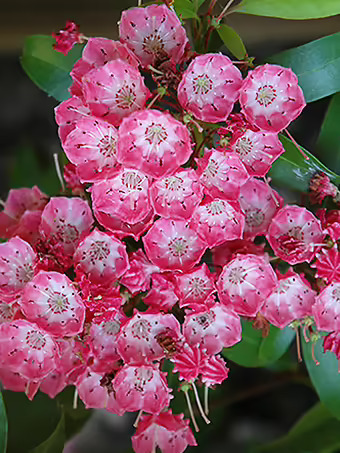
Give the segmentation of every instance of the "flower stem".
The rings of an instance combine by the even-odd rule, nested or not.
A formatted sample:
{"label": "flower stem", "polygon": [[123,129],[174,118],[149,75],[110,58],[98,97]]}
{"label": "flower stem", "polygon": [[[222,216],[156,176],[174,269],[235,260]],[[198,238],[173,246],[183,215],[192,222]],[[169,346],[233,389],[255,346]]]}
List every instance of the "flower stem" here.
{"label": "flower stem", "polygon": [[199,432],[199,428],[196,421],[192,407],[189,395],[188,394],[188,390],[184,391],[184,392],[188,407],[191,419],[194,426],[196,432]]}
{"label": "flower stem", "polygon": [[202,407],[198,392],[196,386],[194,382],[191,382],[192,387],[194,392],[198,408],[200,413],[206,424],[210,424],[211,422],[207,417]]}

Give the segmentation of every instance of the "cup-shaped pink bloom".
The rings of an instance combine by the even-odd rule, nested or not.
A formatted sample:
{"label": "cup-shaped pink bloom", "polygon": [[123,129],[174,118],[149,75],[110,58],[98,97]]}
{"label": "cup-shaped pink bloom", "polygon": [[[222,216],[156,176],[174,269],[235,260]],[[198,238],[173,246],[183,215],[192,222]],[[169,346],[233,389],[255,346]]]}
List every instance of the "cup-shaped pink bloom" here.
{"label": "cup-shaped pink bloom", "polygon": [[201,348],[206,350],[209,355],[217,354],[225,347],[230,347],[239,342],[241,339],[242,330],[239,316],[231,310],[221,304],[216,304],[208,309],[201,308],[201,311],[186,316],[183,326],[184,335],[189,344],[194,345],[199,344]]}
{"label": "cup-shaped pink bloom", "polygon": [[154,65],[162,61],[171,59],[174,63],[178,63],[181,59],[188,41],[185,30],[175,12],[168,8],[165,4],[160,5],[150,5],[144,8],[133,8],[123,11],[119,25],[119,32],[120,40],[125,43],[134,53],[137,56],[143,67],[150,65]]}
{"label": "cup-shaped pink bloom", "polygon": [[160,413],[159,415],[144,415],[139,421],[136,433],[132,438],[132,442],[133,448],[136,453],[149,453],[155,451],[158,446],[163,453],[183,453],[186,449],[188,445],[192,446],[196,446],[197,444],[189,425],[189,420],[185,419],[183,414],[173,415],[171,409],[169,411]]}
{"label": "cup-shaped pink bloom", "polygon": [[248,121],[253,125],[265,131],[272,132],[279,132],[284,129],[295,119],[299,116],[306,104],[302,90],[299,86],[297,77],[290,68],[285,68],[278,65],[265,64],[256,68],[249,72],[242,86],[239,99],[243,113]]}
{"label": "cup-shaped pink bloom", "polygon": [[138,69],[139,62],[132,51],[130,50],[128,46],[120,42],[105,38],[99,37],[95,37],[93,38],[89,38],[83,50],[82,59],[87,63],[95,67],[99,67],[104,65],[110,61],[119,59],[124,61],[128,63],[132,66]]}
{"label": "cup-shaped pink bloom", "polygon": [[93,115],[98,117],[102,117],[111,123],[115,126],[119,126],[123,118],[133,112],[144,108],[147,100],[150,95],[149,89],[145,86],[144,81],[138,70],[123,60],[118,59],[111,61],[100,67],[93,69],[82,77],[84,99],[84,103],[88,106]]}
{"label": "cup-shaped pink bloom", "polygon": [[286,275],[279,276],[278,286],[274,290],[267,298],[264,305],[261,310],[262,313],[270,323],[282,329],[295,320],[299,320],[312,315],[312,307],[315,301],[316,294],[302,279],[299,275],[293,272],[290,272]]}
{"label": "cup-shaped pink bloom", "polygon": [[197,233],[189,226],[187,222],[181,220],[159,219],[153,225],[148,232],[143,238],[143,241],[146,253],[151,262],[158,266],[163,270],[176,270],[187,271],[199,262],[207,247],[207,243],[197,235]]}
{"label": "cup-shaped pink bloom", "polygon": [[202,266],[194,268],[191,272],[182,274],[175,275],[176,285],[176,292],[180,300],[180,307],[185,307],[189,306],[191,308],[204,304],[208,297],[212,295],[216,290],[214,278],[205,262]]}
{"label": "cup-shaped pink bloom", "polygon": [[77,122],[86,118],[92,118],[89,108],[85,106],[80,98],[76,96],[72,96],[72,97],[64,101],[58,105],[55,109],[55,120],[59,127],[58,131],[61,142],[64,143],[69,133],[74,129]]}
{"label": "cup-shaped pink bloom", "polygon": [[206,202],[200,206],[194,211],[190,224],[196,230],[198,235],[208,243],[209,248],[211,248],[222,244],[227,241],[238,239],[242,238],[243,234],[245,219],[243,213],[235,209],[226,201],[222,199],[216,198]]}
{"label": "cup-shaped pink bloom", "polygon": [[268,229],[267,238],[276,255],[285,261],[292,265],[306,261],[309,262],[314,258],[320,244],[323,240],[325,235],[322,231],[320,221],[309,211],[305,208],[294,205],[287,205],[276,213]]}
{"label": "cup-shaped pink bloom", "polygon": [[340,282],[332,282],[317,296],[316,301],[312,308],[314,318],[317,329],[331,332],[334,331],[340,331]]}
{"label": "cup-shaped pink bloom", "polygon": [[250,239],[260,235],[265,235],[274,216],[283,205],[283,198],[267,184],[260,180],[252,177],[240,189],[239,203],[242,211],[245,217],[244,236]]}
{"label": "cup-shaped pink bloom", "polygon": [[9,371],[20,373],[21,376],[30,380],[38,380],[48,375],[52,370],[56,368],[59,354],[58,348],[54,340],[50,334],[40,328],[35,324],[25,320],[21,319],[6,323],[0,324],[0,363],[2,367],[6,367]]}
{"label": "cup-shaped pink bloom", "polygon": [[211,54],[200,55],[195,58],[184,73],[181,81],[178,87],[178,100],[183,108],[194,115],[197,119],[208,122],[215,123],[226,120],[233,108],[235,103],[238,99],[240,90],[242,83],[242,76],[240,71],[233,65],[231,60],[226,56],[222,54]]}
{"label": "cup-shaped pink bloom", "polygon": [[266,299],[277,285],[277,278],[270,264],[263,258],[259,256],[249,254],[247,255],[239,255],[224,267],[217,283],[218,293],[221,302],[241,316],[254,317],[262,307]]}
{"label": "cup-shaped pink bloom", "polygon": [[165,113],[154,109],[145,109],[131,115],[124,119],[118,131],[117,156],[117,161],[127,167],[136,168],[150,176],[157,178],[170,175],[189,159],[192,152],[191,142],[188,130],[185,125],[173,118],[169,113]]}
{"label": "cup-shaped pink bloom", "polygon": [[279,139],[277,134],[260,131],[254,131],[250,129],[246,129],[243,134],[237,134],[237,137],[232,139],[229,149],[236,153],[245,166],[250,176],[256,176],[260,177],[265,176],[270,169],[273,162],[285,151]]}
{"label": "cup-shaped pink bloom", "polygon": [[0,297],[7,298],[12,298],[21,293],[28,282],[33,278],[34,274],[36,255],[31,246],[26,242],[18,237],[14,237],[7,242],[0,245]]}
{"label": "cup-shaped pink bloom", "polygon": [[113,236],[95,229],[83,240],[75,251],[74,258],[75,270],[78,275],[85,274],[91,282],[105,286],[110,286],[120,277],[126,272],[129,266],[127,253],[125,244],[124,244]]}
{"label": "cup-shaped pink bloom", "polygon": [[151,201],[156,213],[157,214],[165,218],[180,219],[189,219],[192,215],[195,208],[201,202],[203,195],[203,187],[198,180],[195,170],[191,169],[183,169],[169,176],[154,181],[150,189],[150,193]]}
{"label": "cup-shaped pink bloom", "polygon": [[204,187],[207,194],[214,198],[220,198],[228,200],[228,201],[237,200],[240,192],[240,188],[249,178],[248,173],[243,164],[237,156],[231,153],[226,153],[212,149],[211,151],[206,151],[204,157],[197,160],[198,169],[197,170],[200,180]]}
{"label": "cup-shaped pink bloom", "polygon": [[169,405],[171,397],[171,390],[167,387],[166,373],[160,372],[154,365],[145,365],[135,366],[125,365],[116,375],[112,383],[118,405],[125,411],[132,412],[142,410],[151,414],[158,414]]}
{"label": "cup-shaped pink bloom", "polygon": [[35,322],[42,328],[54,335],[59,336],[72,336],[82,332],[85,316],[85,307],[80,296],[71,281],[66,275],[55,272],[50,272],[40,271],[25,287],[23,295],[19,302],[23,312],[28,319]]}

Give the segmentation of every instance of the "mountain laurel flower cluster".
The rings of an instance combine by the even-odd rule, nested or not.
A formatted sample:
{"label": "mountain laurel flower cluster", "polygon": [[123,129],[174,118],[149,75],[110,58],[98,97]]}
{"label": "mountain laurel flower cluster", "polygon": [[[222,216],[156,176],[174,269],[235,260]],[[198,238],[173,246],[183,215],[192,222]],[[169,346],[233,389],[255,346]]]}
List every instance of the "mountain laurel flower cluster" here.
{"label": "mountain laurel flower cluster", "polygon": [[[119,25],[119,41],[102,38],[85,38],[71,22],[57,37],[56,49],[65,53],[77,42],[85,40],[82,56],[71,71],[70,97],[55,109],[61,143],[69,163],[64,169],[68,190],[51,199],[36,187],[11,190],[0,215],[0,236],[7,241],[0,244],[0,378],[4,388],[24,392],[31,400],[39,389],[53,398],[67,386],[72,384],[87,408],[104,408],[115,414],[139,411],[132,443],[135,453],[155,453],[157,446],[165,453],[182,453],[188,445],[197,445],[188,418],[172,413],[171,402],[179,394],[172,389],[174,375],[188,402],[192,428],[199,429],[192,407],[193,398],[204,421],[208,424],[208,390],[226,381],[230,372],[222,353],[242,340],[241,319],[283,328],[308,324],[308,332],[329,331],[324,344],[340,358],[338,342],[340,327],[340,261],[337,243],[340,239],[340,217],[325,210],[318,211],[318,217],[305,207],[287,204],[266,177],[274,162],[286,151],[277,135],[302,113],[306,102],[293,70],[269,63],[243,73],[228,57],[220,53],[195,54],[190,48],[188,36],[174,10],[164,4],[132,8],[123,12]],[[317,200],[336,195],[332,191],[313,197]],[[204,387],[204,408],[197,388]]]}

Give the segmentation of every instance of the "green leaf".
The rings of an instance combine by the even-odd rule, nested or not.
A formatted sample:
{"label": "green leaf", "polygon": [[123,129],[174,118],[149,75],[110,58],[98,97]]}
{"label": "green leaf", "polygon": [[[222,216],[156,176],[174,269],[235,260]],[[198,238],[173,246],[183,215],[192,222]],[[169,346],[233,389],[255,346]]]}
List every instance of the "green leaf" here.
{"label": "green leaf", "polygon": [[329,105],[318,139],[316,146],[317,153],[322,157],[323,162],[336,172],[340,173],[340,144],[339,129],[340,107],[340,93],[333,96]]}
{"label": "green leaf", "polygon": [[310,180],[317,172],[323,172],[329,176],[330,180],[336,184],[340,184],[340,176],[339,176],[330,170],[308,151],[302,147],[301,148],[309,158],[309,160],[305,159],[291,140],[282,135],[281,134],[280,139],[285,149],[285,153],[278,158],[273,164],[269,174],[275,186],[286,188],[302,192],[308,192],[309,188]]}
{"label": "green leaf", "polygon": [[318,403],[308,411],[304,415],[286,435],[279,439],[269,444],[254,449],[256,453],[315,453],[333,452],[337,451],[340,446],[340,422],[336,420],[323,404]]}
{"label": "green leaf", "polygon": [[33,401],[29,401],[24,393],[4,391],[3,395],[7,412],[8,422],[8,442],[7,453],[29,452],[50,437],[55,430],[61,418],[61,411],[55,400],[51,400],[48,396],[42,393],[38,392]]}
{"label": "green leaf", "polygon": [[190,0],[175,0],[174,3],[174,7],[177,14],[177,15],[183,19],[193,19],[191,18],[199,19],[197,15],[197,9],[195,3]]}
{"label": "green leaf", "polygon": [[286,19],[298,20],[307,19],[313,19],[332,16],[340,14],[340,4],[338,0],[258,0],[244,0],[232,11],[236,12],[262,16],[275,17]]}
{"label": "green leaf", "polygon": [[269,335],[263,339],[262,335],[262,331],[253,328],[251,322],[242,320],[242,341],[230,348],[225,348],[222,353],[224,357],[242,366],[249,367],[262,367],[274,362],[280,358],[284,354],[291,344],[295,334],[293,330],[289,328],[281,330],[271,325]]}
{"label": "green leaf", "polygon": [[277,54],[269,58],[268,62],[291,68],[297,76],[307,102],[311,102],[323,98],[340,91],[340,79],[339,75],[340,69],[340,32],[311,42],[307,44]]}
{"label": "green leaf", "polygon": [[242,40],[235,30],[231,27],[223,24],[216,29],[225,46],[234,56],[240,60],[242,60],[247,56],[247,51]]}
{"label": "green leaf", "polygon": [[314,361],[312,355],[312,343],[302,342],[303,350],[303,356],[310,378],[317,393],[321,401],[336,418],[340,420],[340,374],[338,371],[338,361],[334,353],[329,352],[323,353],[322,338],[315,344],[315,357],[320,363],[318,366]]}
{"label": "green leaf", "polygon": [[55,42],[54,37],[42,35],[34,35],[26,38],[24,45],[23,53],[21,59],[21,64],[26,73],[37,86],[58,100],[62,101],[70,97],[68,90],[72,82],[72,80],[69,74],[74,64],[81,56],[83,46],[78,44],[66,56],[52,48]]}
{"label": "green leaf", "polygon": [[6,411],[3,399],[1,392],[0,393],[0,453],[6,453],[7,444],[8,428],[7,418]]}
{"label": "green leaf", "polygon": [[61,453],[63,452],[66,439],[65,438],[65,421],[64,414],[62,414],[59,422],[55,430],[48,439],[47,439],[41,444],[37,447],[30,451],[30,453]]}

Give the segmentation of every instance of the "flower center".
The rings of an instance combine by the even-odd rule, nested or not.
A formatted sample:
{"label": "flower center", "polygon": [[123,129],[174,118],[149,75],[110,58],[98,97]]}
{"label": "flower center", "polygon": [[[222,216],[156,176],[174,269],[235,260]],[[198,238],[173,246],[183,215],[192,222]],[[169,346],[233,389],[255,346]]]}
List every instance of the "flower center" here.
{"label": "flower center", "polygon": [[108,321],[104,323],[103,328],[104,333],[108,335],[113,336],[119,333],[120,329],[120,323],[117,321]]}
{"label": "flower center", "polygon": [[205,280],[199,277],[193,277],[189,282],[190,291],[190,295],[194,296],[195,297],[200,297],[204,295],[207,289],[205,282]]}
{"label": "flower center", "polygon": [[50,308],[53,313],[58,314],[65,312],[69,308],[70,304],[67,298],[64,294],[58,292],[54,292],[49,298],[48,300],[48,304]]}
{"label": "flower center", "polygon": [[148,53],[153,54],[162,54],[164,51],[164,44],[162,39],[159,34],[155,32],[151,34],[144,38],[143,43],[143,50]]}
{"label": "flower center", "polygon": [[14,310],[12,305],[8,303],[2,302],[0,302],[0,323],[4,322],[2,321],[7,321],[12,319],[14,315]]}
{"label": "flower center", "polygon": [[205,74],[203,74],[196,76],[193,80],[193,87],[194,93],[199,95],[206,94],[212,89],[213,85],[213,83],[211,79]]}
{"label": "flower center", "polygon": [[148,338],[151,331],[151,325],[148,321],[144,320],[137,320],[133,325],[131,329],[133,337],[137,338],[138,339],[146,339]]}
{"label": "flower center", "polygon": [[213,202],[205,206],[207,213],[213,216],[216,215],[220,215],[224,213],[226,209],[225,208],[225,204],[222,200],[218,200]]}
{"label": "flower center", "polygon": [[277,97],[276,90],[270,85],[263,85],[263,86],[259,88],[256,94],[256,101],[262,106],[268,107],[275,99]]}
{"label": "flower center", "polygon": [[306,249],[306,245],[304,241],[304,235],[300,227],[295,227],[291,229],[285,234],[280,236],[278,240],[280,248],[283,252],[287,254],[292,253],[298,254],[303,253]]}
{"label": "flower center", "polygon": [[90,260],[94,262],[98,260],[100,261],[106,259],[110,252],[109,248],[106,242],[104,241],[94,241],[96,242],[92,243],[89,249],[88,254],[90,258]]}
{"label": "flower center", "polygon": [[212,323],[215,319],[215,317],[213,313],[204,313],[206,314],[197,315],[199,316],[195,317],[195,320],[204,330],[208,328]]}
{"label": "flower center", "polygon": [[33,349],[37,349],[40,350],[45,347],[46,341],[45,336],[40,332],[32,330],[27,332],[26,339],[26,344]]}
{"label": "flower center", "polygon": [[132,172],[124,172],[121,181],[123,186],[125,186],[128,191],[142,191],[143,189],[142,185],[143,181],[143,179],[138,173]]}
{"label": "flower center", "polygon": [[116,153],[116,140],[106,135],[106,136],[101,139],[99,143],[99,145],[100,153],[105,157],[114,157]]}
{"label": "flower center", "polygon": [[135,376],[136,380],[134,386],[136,391],[143,392],[144,390],[145,385],[152,380],[153,376],[153,372],[149,369],[137,368],[135,371]]}
{"label": "flower center", "polygon": [[229,273],[228,279],[231,284],[236,285],[244,282],[246,273],[245,274],[245,269],[241,267],[234,267],[236,268],[232,268]]}
{"label": "flower center", "polygon": [[122,109],[130,109],[135,102],[136,98],[136,95],[131,87],[124,85],[116,94],[115,98],[117,107],[121,108]]}
{"label": "flower center", "polygon": [[152,145],[159,145],[167,139],[168,135],[165,128],[160,124],[152,124],[152,125],[146,128],[145,135],[145,139]]}
{"label": "flower center", "polygon": [[66,244],[74,243],[78,240],[79,236],[79,235],[78,231],[74,225],[66,224],[68,225],[61,225],[58,227],[57,234],[58,239],[62,242]]}
{"label": "flower center", "polygon": [[182,238],[177,238],[172,240],[171,240],[168,245],[169,249],[171,253],[174,257],[180,257],[184,256],[187,252],[189,247],[187,242],[186,239]]}
{"label": "flower center", "polygon": [[340,287],[335,288],[332,292],[332,297],[334,298],[335,302],[339,303],[340,301]]}
{"label": "flower center", "polygon": [[235,149],[236,151],[240,156],[242,158],[246,157],[251,152],[253,148],[253,144],[251,140],[247,137],[241,137],[237,142],[235,146]]}
{"label": "flower center", "polygon": [[165,188],[169,191],[178,191],[182,188],[183,184],[183,179],[175,176],[170,176],[172,177],[169,177],[164,180],[164,184]]}
{"label": "flower center", "polygon": [[31,281],[34,276],[34,271],[33,267],[31,263],[24,263],[23,265],[16,269],[16,274],[17,280],[21,283],[26,283],[30,281]]}
{"label": "flower center", "polygon": [[256,208],[254,209],[249,209],[245,211],[245,221],[249,228],[259,227],[264,222],[265,216],[263,212],[260,209]]}

